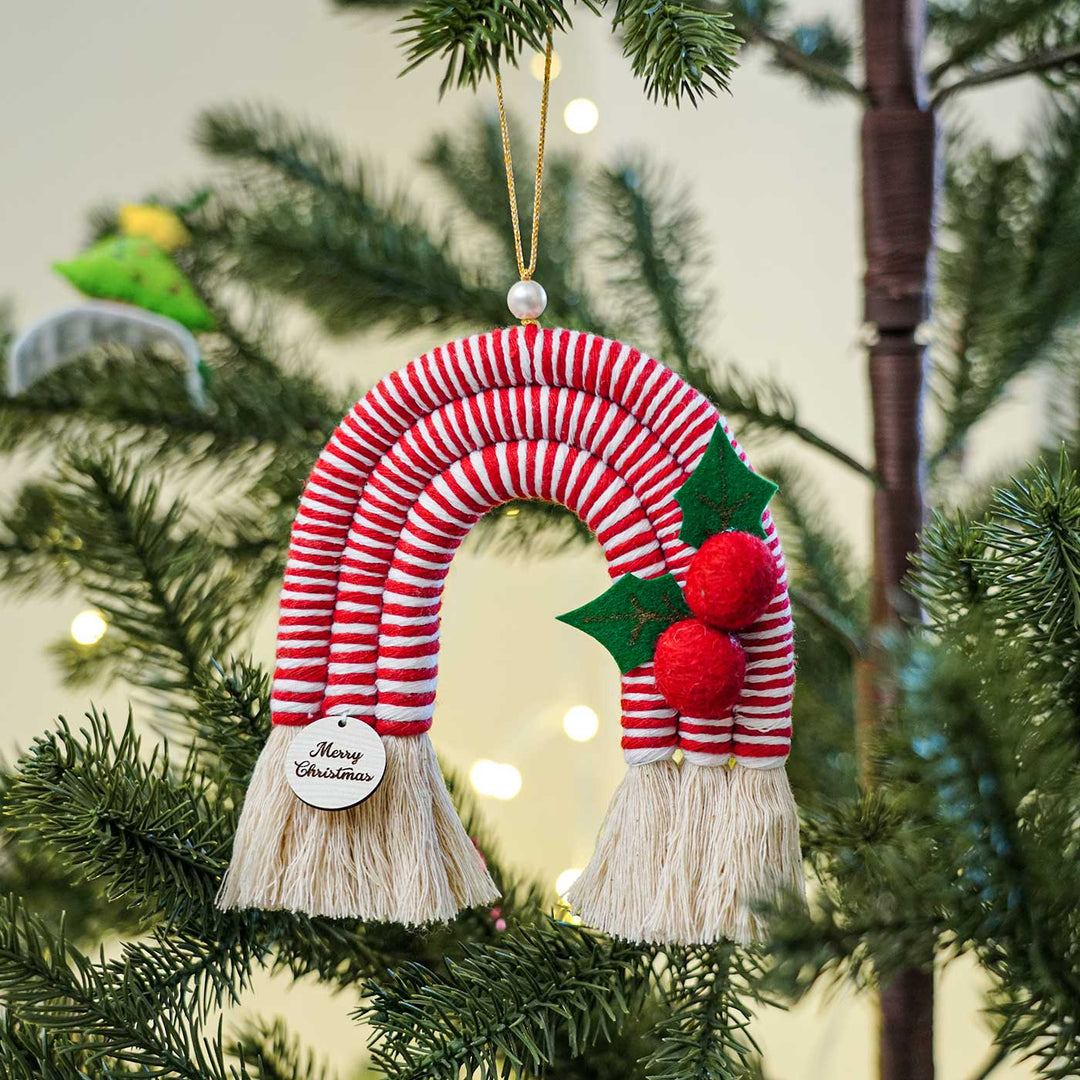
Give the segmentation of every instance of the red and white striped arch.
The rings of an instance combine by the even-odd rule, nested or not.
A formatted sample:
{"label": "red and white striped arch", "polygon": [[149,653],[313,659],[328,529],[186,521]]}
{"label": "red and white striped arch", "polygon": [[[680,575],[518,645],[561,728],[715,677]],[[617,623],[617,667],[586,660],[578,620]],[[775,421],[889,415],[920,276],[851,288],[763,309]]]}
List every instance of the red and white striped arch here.
{"label": "red and white striped arch", "polygon": [[[441,594],[453,553],[484,513],[512,499],[533,498],[556,502],[575,512],[599,538],[613,580],[629,572],[648,578],[671,571],[681,585],[694,550],[678,539],[682,513],[672,496],[695,468],[721,418],[707,400],[663,365],[618,342],[576,332],[522,327],[494,331],[442,346],[383,379],[344,418],[313,468],[293,527],[281,601],[272,707],[274,723],[298,726],[327,713],[361,715],[383,735],[409,736],[429,729],[435,703]],[[783,763],[790,749],[794,656],[784,560],[769,512],[762,518],[782,588],[758,622],[741,636],[748,659],[746,685],[732,716],[678,717],[658,693],[649,663],[622,677],[622,743],[628,762],[641,763],[670,757],[677,744],[697,764],[720,763],[733,753],[747,766],[768,767]]]}

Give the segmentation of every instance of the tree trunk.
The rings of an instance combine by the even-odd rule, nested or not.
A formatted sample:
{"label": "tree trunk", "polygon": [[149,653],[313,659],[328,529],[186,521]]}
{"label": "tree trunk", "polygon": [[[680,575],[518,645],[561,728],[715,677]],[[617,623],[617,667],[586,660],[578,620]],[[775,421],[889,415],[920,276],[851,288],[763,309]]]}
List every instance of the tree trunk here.
{"label": "tree trunk", "polygon": [[[923,520],[921,415],[924,351],[915,334],[927,311],[928,268],[935,189],[935,120],[927,106],[920,71],[926,0],[863,0],[865,87],[868,99],[861,130],[865,260],[864,316],[871,329],[869,367],[878,486],[874,498],[872,621],[875,639],[899,621],[917,615],[916,605],[901,589]],[[880,1080],[933,1080],[933,976],[931,955],[882,988],[879,1042]],[[860,757],[864,779],[870,779],[868,737],[880,722],[889,698],[889,674],[877,650],[857,675]]]}

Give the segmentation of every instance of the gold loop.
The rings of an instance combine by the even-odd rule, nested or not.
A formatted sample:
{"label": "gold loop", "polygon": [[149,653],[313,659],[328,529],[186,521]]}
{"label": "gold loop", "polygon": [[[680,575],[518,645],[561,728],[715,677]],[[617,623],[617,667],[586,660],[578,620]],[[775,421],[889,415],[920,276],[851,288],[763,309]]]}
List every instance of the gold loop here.
{"label": "gold loop", "polygon": [[495,72],[500,127],[517,265],[521,280],[530,280],[536,267],[542,185],[549,95],[552,52],[552,32],[550,28],[547,34],[534,193],[534,200],[529,263],[525,263],[522,245],[511,149],[500,73],[497,66]]}

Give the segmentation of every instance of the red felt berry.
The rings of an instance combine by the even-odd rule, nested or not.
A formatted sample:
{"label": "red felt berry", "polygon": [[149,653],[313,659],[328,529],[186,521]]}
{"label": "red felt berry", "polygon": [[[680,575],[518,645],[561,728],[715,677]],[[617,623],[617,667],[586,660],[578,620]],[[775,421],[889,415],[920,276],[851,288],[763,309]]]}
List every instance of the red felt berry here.
{"label": "red felt berry", "polygon": [[733,635],[710,627],[694,619],[684,619],[670,626],[659,638],[654,657],[656,683],[665,700],[681,714],[702,717],[725,716],[737,699],[743,684],[746,662],[742,646]]}
{"label": "red felt berry", "polygon": [[767,608],[777,591],[777,566],[766,543],[748,532],[729,531],[710,536],[690,561],[686,577],[685,596],[688,606],[698,618],[712,626],[728,630],[740,630],[752,625]]}

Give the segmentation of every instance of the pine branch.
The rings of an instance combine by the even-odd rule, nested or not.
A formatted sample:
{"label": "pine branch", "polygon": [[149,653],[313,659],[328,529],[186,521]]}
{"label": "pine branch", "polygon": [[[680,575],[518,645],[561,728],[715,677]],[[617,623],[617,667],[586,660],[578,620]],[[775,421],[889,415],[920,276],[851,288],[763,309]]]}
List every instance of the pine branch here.
{"label": "pine branch", "polygon": [[333,397],[309,376],[288,374],[270,366],[232,363],[234,348],[221,349],[212,343],[206,349],[209,398],[207,409],[196,408],[187,392],[184,373],[173,358],[112,348],[99,350],[49,373],[17,397],[0,397],[0,452],[43,448],[55,451],[57,445],[70,445],[84,439],[105,440],[156,465],[189,471],[211,463],[220,481],[235,477],[249,479],[263,449],[291,457],[314,457],[344,409],[344,400]]}
{"label": "pine branch", "polygon": [[[1080,234],[1080,100],[1055,106],[1041,126],[1042,150],[1014,161],[999,161],[987,147],[976,151],[966,161],[950,170],[946,214],[948,229],[940,246],[942,277],[935,314],[945,350],[963,348],[962,358],[954,359],[953,398],[949,401],[944,437],[930,460],[934,465],[957,451],[969,431],[1003,396],[1015,378],[1037,364],[1071,355],[1080,313],[1080,267],[1073,256]],[[960,327],[959,335],[950,334],[950,327]]]}
{"label": "pine branch", "polygon": [[695,106],[707,95],[729,90],[729,79],[737,63],[738,51],[743,42],[726,13],[702,10],[698,5],[671,0],[616,0],[613,28],[622,34],[623,52],[636,76],[643,79],[646,94],[650,99],[678,105],[684,100]]}
{"label": "pine branch", "polygon": [[146,758],[130,717],[118,737],[110,728],[107,717],[92,710],[86,717],[88,725],[76,734],[62,717],[56,730],[37,737],[19,763],[19,769],[10,786],[5,807],[13,831],[34,830],[87,878],[99,882],[110,900],[133,896],[141,901],[153,898],[164,921],[182,923],[212,907],[227,855],[227,834],[212,808],[205,787],[188,763],[178,768],[170,763],[167,747],[159,746]]}
{"label": "pine branch", "polygon": [[757,957],[728,942],[716,945],[674,950],[670,956],[668,970],[671,982],[665,1003],[670,1010],[654,1032],[660,1045],[647,1062],[647,1075],[654,1080],[744,1080],[752,1070],[753,1057],[759,1049],[748,1031],[751,1015],[745,1001],[756,997],[755,985],[762,975]]}
{"label": "pine branch", "polygon": [[1074,43],[1077,28],[1069,0],[966,0],[961,3],[934,3],[930,5],[930,31],[948,47],[948,55],[929,74],[930,83],[936,86],[947,73],[960,66],[970,70],[987,61],[1000,63],[1004,54],[1019,52],[1020,56],[1042,54]]}
{"label": "pine branch", "polygon": [[1080,951],[1076,946],[1078,923],[1073,898],[1077,887],[1075,843],[1061,840],[1069,831],[1075,810],[1071,794],[1077,772],[1076,744],[1063,751],[1064,720],[1044,717],[1040,730],[1024,730],[1025,692],[1046,697],[1024,677],[1023,656],[1028,643],[989,644],[995,640],[968,621],[967,639],[979,634],[978,652],[953,650],[938,657],[935,667],[920,664],[911,704],[914,749],[921,760],[925,784],[933,789],[942,832],[953,832],[951,843],[943,844],[954,867],[954,889],[959,895],[948,918],[950,934],[960,948],[971,947],[1000,987],[990,1000],[1000,1020],[996,1040],[1009,1050],[1038,1058],[1043,1076],[1067,1076],[1080,1066],[1080,1033],[1075,1024],[1075,1002],[1080,999]]}
{"label": "pine branch", "polygon": [[775,511],[789,527],[785,532],[785,553],[789,564],[794,564],[794,573],[803,596],[814,595],[835,617],[832,621],[844,628],[843,638],[856,647],[856,656],[865,650],[859,625],[864,614],[856,583],[850,569],[854,562],[851,550],[843,540],[838,539],[839,531],[831,521],[826,521],[822,513],[820,494],[811,481],[802,471],[789,464],[770,464],[768,474],[780,487]]}
{"label": "pine branch", "polygon": [[987,70],[973,73],[943,87],[931,97],[931,107],[937,107],[957,93],[979,86],[986,85],[1015,78],[1023,75],[1070,68],[1080,63],[1080,42],[1002,64]]}
{"label": "pine branch", "polygon": [[234,1067],[225,1064],[221,1031],[213,1040],[204,1037],[184,1009],[166,1006],[158,997],[148,997],[140,982],[117,979],[112,969],[97,966],[59,935],[54,933],[11,898],[0,913],[0,989],[12,1014],[19,1020],[65,1034],[65,1051],[75,1054],[86,1051],[145,1069],[148,1075],[169,1075],[185,1080],[243,1080],[248,1074],[242,1063]]}
{"label": "pine branch", "polygon": [[841,94],[865,103],[866,95],[851,79],[849,74],[855,50],[850,39],[827,16],[812,22],[785,27],[780,25],[784,5],[768,0],[741,0],[731,6],[736,31],[744,37],[748,45],[761,45],[771,53],[772,63],[779,70],[799,76],[811,93],[821,97]]}
{"label": "pine branch", "polygon": [[787,39],[777,37],[751,23],[746,34],[749,43],[760,42],[772,51],[774,64],[777,68],[801,75],[806,85],[814,92],[823,97],[838,93],[853,98],[861,103],[867,102],[866,94],[844,72],[850,64],[853,51],[850,42],[839,34],[828,19],[815,24],[796,28]]}
{"label": "pine branch", "polygon": [[829,456],[865,478],[877,482],[874,471],[844,450],[799,421],[796,405],[789,392],[776,382],[762,378],[752,380],[731,368],[721,376],[706,367],[696,365],[683,377],[713,401],[727,418],[735,421],[741,436],[746,438],[748,431],[772,432],[791,436]]}
{"label": "pine branch", "polygon": [[373,1027],[373,1060],[377,1067],[395,1080],[448,1079],[479,1070],[482,1076],[534,1074],[555,1058],[557,1037],[565,1035],[575,1056],[599,1039],[608,1039],[648,992],[653,955],[651,951],[598,938],[585,931],[553,922],[505,935],[496,947],[469,946],[459,961],[448,962],[444,973],[435,973],[419,965],[407,965],[371,988],[371,1003],[357,1015]]}
{"label": "pine branch", "polygon": [[689,206],[686,192],[674,187],[671,176],[651,168],[642,158],[631,158],[601,170],[593,186],[593,197],[602,219],[599,241],[613,292],[619,297],[617,320],[624,330],[681,371],[688,371],[695,365],[695,342],[701,329],[709,297],[699,292],[705,258],[700,242],[700,218]]}
{"label": "pine branch", "polygon": [[[975,359],[985,349],[1000,312],[1000,293],[1011,284],[1015,260],[1013,226],[1001,219],[1027,185],[1027,173],[1015,159],[998,160],[988,148],[980,148],[947,167],[944,233],[953,237],[952,242],[941,243],[938,261],[939,286],[935,298],[935,313],[942,341],[933,351],[938,379],[937,398],[950,426],[961,427],[981,373]],[[947,435],[945,441],[955,443],[960,435]]]}
{"label": "pine branch", "polygon": [[206,252],[216,251],[218,263],[256,286],[301,299],[319,316],[330,333],[341,334],[387,321],[406,331],[419,325],[447,325],[458,321],[501,320],[505,302],[500,293],[484,284],[476,271],[461,269],[446,241],[430,234],[416,209],[400,194],[384,200],[374,193],[361,163],[349,160],[329,135],[293,121],[275,109],[233,108],[206,112],[200,120],[198,135],[206,151],[239,167],[242,186],[233,198],[223,195],[187,220]]}
{"label": "pine branch", "polygon": [[401,333],[421,326],[445,327],[461,323],[504,322],[505,302],[501,291],[485,283],[476,271],[460,268],[444,241],[430,236],[418,222],[396,211],[376,219],[359,217],[351,210],[312,194],[305,202],[283,194],[251,208],[242,202],[219,203],[213,216],[205,212],[199,226],[199,240],[220,250],[219,263],[253,286],[302,302],[318,317],[329,334],[342,335],[385,323]]}
{"label": "pine branch", "polygon": [[[313,973],[340,986],[353,986],[408,958],[436,966],[468,941],[486,943],[501,939],[494,920],[483,911],[468,911],[446,927],[418,932],[388,924],[359,925],[355,921],[309,918],[285,912],[220,913],[212,905],[224,871],[236,813],[233,803],[254,762],[256,730],[267,712],[265,701],[255,707],[250,695],[267,682],[263,673],[240,667],[224,679],[211,706],[208,688],[200,696],[200,752],[178,769],[170,765],[166,744],[147,758],[130,726],[117,738],[103,715],[88,714],[89,730],[77,737],[62,720],[57,731],[39,738],[21,762],[7,805],[9,827],[60,854],[84,880],[97,881],[109,896],[125,896],[155,930],[153,945],[125,947],[125,956],[147,974],[145,981],[207,1008],[238,996],[253,965],[273,963],[299,977]],[[506,920],[523,925],[535,920],[542,905],[537,891],[511,881],[469,802],[458,799],[462,821],[484,850],[489,869],[505,893],[500,907]],[[209,771],[227,780],[213,787],[195,768],[213,755],[213,740],[219,737],[233,759]],[[243,731],[228,735],[231,716]]]}
{"label": "pine branch", "polygon": [[4,516],[4,527],[19,544],[9,541],[5,571],[7,583],[23,589],[75,585],[109,618],[111,639],[107,649],[70,656],[69,673],[77,677],[101,673],[122,677],[145,690],[167,712],[183,711],[190,687],[212,655],[221,654],[251,612],[238,602],[247,589],[245,580],[220,563],[216,549],[198,532],[183,530],[184,503],[177,501],[160,513],[158,487],[112,455],[72,451],[60,462],[56,483],[26,487],[14,509]]}
{"label": "pine branch", "polygon": [[959,514],[953,520],[937,514],[924,536],[922,558],[911,583],[937,630],[958,633],[968,618],[987,619],[1011,635],[1020,633],[1029,644],[1034,658],[1056,667],[1059,675],[1069,673],[1080,639],[1080,485],[1064,450],[1055,470],[1039,463],[1029,476],[995,492],[984,518],[974,522]]}
{"label": "pine branch", "polygon": [[797,1001],[820,981],[846,979],[868,986],[911,964],[911,957],[926,955],[945,927],[937,905],[951,886],[947,870],[941,869],[923,811],[880,786],[871,794],[851,797],[804,816],[802,842],[817,881],[811,908],[785,902],[772,913],[767,951],[773,963],[762,986]]}
{"label": "pine branch", "polygon": [[241,797],[271,730],[270,701],[271,678],[262,668],[246,660],[234,661],[227,670],[216,659],[200,680],[195,692],[197,706],[192,725],[195,732],[194,748],[197,764],[202,774],[211,777],[222,793]]}
{"label": "pine branch", "polygon": [[989,549],[979,564],[985,584],[1005,622],[1022,625],[1028,634],[1037,634],[1040,651],[1058,650],[1064,645],[1070,655],[1080,642],[1080,485],[1063,449],[1056,474],[1045,467],[1038,467],[1030,480],[1020,480],[999,492],[981,534]]}
{"label": "pine branch", "polygon": [[[377,213],[365,168],[360,162],[347,159],[338,142],[325,132],[294,120],[280,110],[263,106],[233,106],[204,110],[196,120],[195,141],[211,157],[248,169],[252,181],[271,177],[296,183],[298,187],[317,192],[328,199],[350,206],[360,217]],[[198,223],[197,211],[191,217]]]}
{"label": "pine branch", "polygon": [[[514,0],[505,4],[488,0],[456,0],[440,6],[433,0],[421,0],[401,19],[408,71],[437,56],[446,63],[440,94],[453,87],[476,89],[481,82],[492,79],[500,66],[517,65],[524,51],[544,52],[548,29],[558,34],[571,30],[571,15],[562,0]],[[704,95],[726,90],[741,40],[734,32],[726,14],[702,10],[702,5],[670,0],[651,5],[642,0],[615,0],[612,29],[621,32],[624,54],[649,97],[678,105],[685,100],[696,105]],[[380,8],[400,6],[392,0],[334,0],[339,7]],[[582,0],[584,7],[597,15],[605,5],[605,0]]]}
{"label": "pine branch", "polygon": [[145,1069],[130,1069],[113,1061],[103,1060],[87,1050],[73,1054],[67,1039],[39,1026],[23,1024],[6,1012],[0,1012],[0,1074],[7,1080],[119,1080],[124,1077],[149,1076]]}
{"label": "pine branch", "polygon": [[288,1031],[284,1020],[278,1018],[272,1022],[256,1021],[245,1024],[238,1033],[238,1044],[253,1076],[260,1080],[332,1080],[333,1075],[326,1063],[319,1060],[312,1050],[303,1047],[298,1039]]}
{"label": "pine branch", "polygon": [[914,579],[933,619],[936,647],[919,652],[905,667],[905,730],[916,759],[909,774],[935,809],[936,833],[952,887],[941,903],[955,947],[972,950],[999,985],[991,1000],[999,1021],[997,1040],[1004,1049],[1038,1058],[1041,1076],[1065,1076],[1080,1064],[1080,1038],[1070,1003],[1080,999],[1080,952],[1076,947],[1078,924],[1074,901],[1078,852],[1074,834],[1076,777],[1080,772],[1076,661],[1078,643],[1077,549],[1080,542],[1080,487],[1064,455],[1055,472],[1044,465],[995,495],[985,517],[975,522],[938,520],[927,535],[927,558]]}
{"label": "pine branch", "polygon": [[[509,4],[493,0],[457,0],[440,5],[433,0],[425,0],[413,7],[401,20],[407,66],[405,73],[434,57],[443,58],[446,66],[440,89],[440,95],[452,87],[476,89],[481,82],[491,80],[501,64],[516,66],[524,50],[544,52],[547,32],[560,33],[567,31],[572,25],[568,9],[561,0],[516,0]],[[599,10],[592,0],[584,0],[586,7],[595,13]]]}

